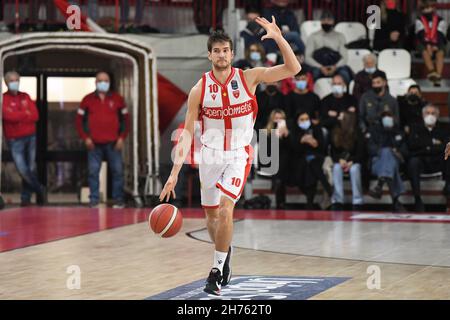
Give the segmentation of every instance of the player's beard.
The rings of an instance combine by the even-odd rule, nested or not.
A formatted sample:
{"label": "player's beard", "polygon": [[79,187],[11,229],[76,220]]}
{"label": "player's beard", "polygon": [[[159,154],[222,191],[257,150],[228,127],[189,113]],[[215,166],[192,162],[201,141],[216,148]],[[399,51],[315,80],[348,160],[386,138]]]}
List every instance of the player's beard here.
{"label": "player's beard", "polygon": [[[218,71],[222,71],[226,70],[230,67],[231,63],[226,61],[227,60],[220,60],[213,64],[214,68]],[[224,62],[226,63],[223,63]]]}

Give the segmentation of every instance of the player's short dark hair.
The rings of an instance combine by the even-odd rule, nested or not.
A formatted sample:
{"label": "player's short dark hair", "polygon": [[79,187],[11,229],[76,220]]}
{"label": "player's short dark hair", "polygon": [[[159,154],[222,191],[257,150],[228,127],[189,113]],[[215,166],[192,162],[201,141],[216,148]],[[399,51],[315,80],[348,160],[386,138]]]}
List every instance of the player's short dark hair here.
{"label": "player's short dark hair", "polygon": [[228,42],[230,45],[230,49],[233,50],[233,42],[229,35],[225,33],[222,31],[213,31],[209,37],[207,44],[208,51],[211,52],[213,44],[217,43],[218,42]]}

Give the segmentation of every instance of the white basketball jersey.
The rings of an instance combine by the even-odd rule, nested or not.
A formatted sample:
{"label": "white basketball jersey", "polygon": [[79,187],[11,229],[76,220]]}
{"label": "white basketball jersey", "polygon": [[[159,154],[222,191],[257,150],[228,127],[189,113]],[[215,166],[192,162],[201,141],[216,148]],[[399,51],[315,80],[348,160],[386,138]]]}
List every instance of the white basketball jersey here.
{"label": "white basketball jersey", "polygon": [[224,84],[221,84],[214,76],[212,71],[205,73],[202,78],[202,91],[200,119],[202,122],[202,133],[201,140],[202,144],[212,149],[225,150],[233,150],[249,145],[253,136],[253,129],[258,109],[256,98],[249,90],[245,82],[242,69],[232,68],[230,75]]}

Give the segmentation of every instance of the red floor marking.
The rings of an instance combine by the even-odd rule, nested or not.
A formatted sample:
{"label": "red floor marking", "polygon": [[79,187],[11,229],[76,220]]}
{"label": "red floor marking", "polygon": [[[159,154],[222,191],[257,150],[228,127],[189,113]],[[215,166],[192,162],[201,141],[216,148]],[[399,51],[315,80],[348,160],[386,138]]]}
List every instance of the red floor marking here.
{"label": "red floor marking", "polygon": [[[13,208],[0,211],[0,252],[16,249],[47,242],[67,238],[146,221],[152,208],[138,209],[131,208],[123,209],[113,209],[109,208],[93,209],[82,207],[29,207],[27,208]],[[370,222],[406,222],[441,223],[450,223],[450,221],[429,221],[402,219],[390,220],[368,219],[354,220],[350,217],[357,212],[341,211],[342,212],[323,211],[274,210],[250,210],[236,209],[234,215],[235,219],[289,220],[337,221]],[[182,207],[181,212],[185,218],[204,218],[204,213],[202,209],[196,208],[188,209]],[[430,212],[424,215],[432,215]],[[446,213],[439,213],[440,216]]]}

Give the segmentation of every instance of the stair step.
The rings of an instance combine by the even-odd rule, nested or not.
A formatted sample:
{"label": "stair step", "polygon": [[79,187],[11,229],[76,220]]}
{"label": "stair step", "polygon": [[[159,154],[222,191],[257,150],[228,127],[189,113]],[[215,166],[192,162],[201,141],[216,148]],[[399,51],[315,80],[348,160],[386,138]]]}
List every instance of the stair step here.
{"label": "stair step", "polygon": [[[412,64],[411,73],[412,78],[426,78],[428,73],[428,71],[423,61],[419,60],[413,60]],[[441,75],[445,78],[450,78],[450,59],[446,59],[444,64],[443,75]]]}

